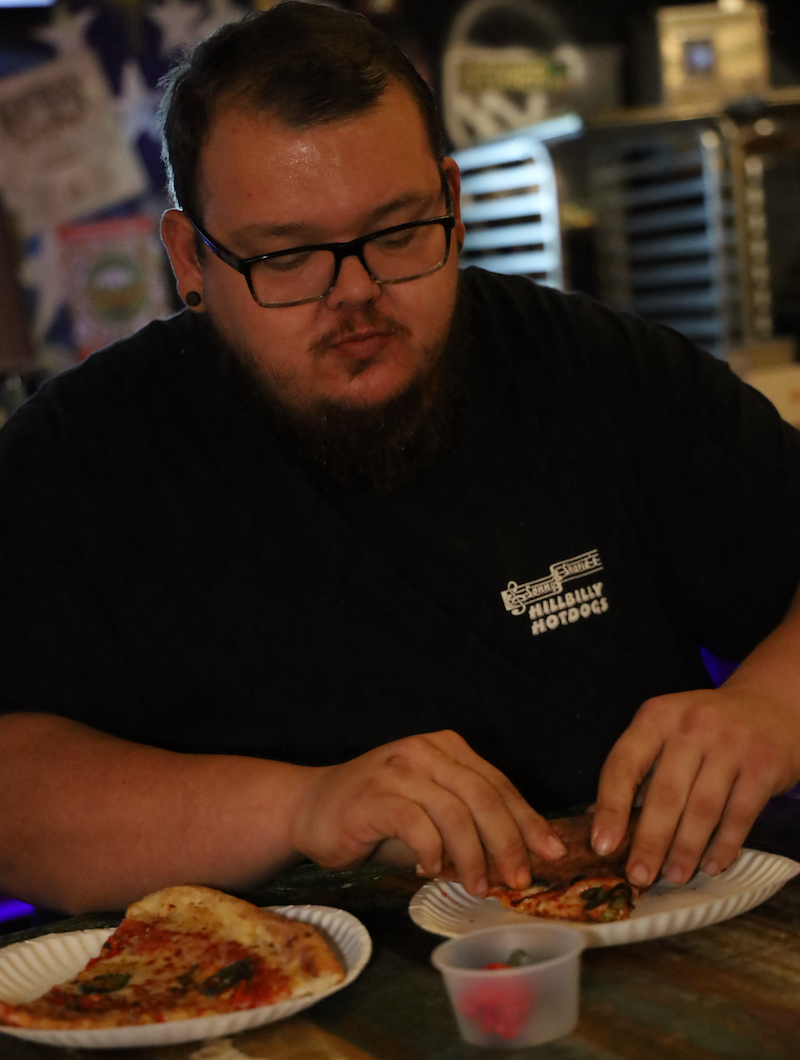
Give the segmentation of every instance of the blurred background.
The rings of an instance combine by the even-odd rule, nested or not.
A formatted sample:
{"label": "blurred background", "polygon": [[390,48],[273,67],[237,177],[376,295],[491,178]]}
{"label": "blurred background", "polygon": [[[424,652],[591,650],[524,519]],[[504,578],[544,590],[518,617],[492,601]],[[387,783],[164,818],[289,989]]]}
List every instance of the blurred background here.
{"label": "blurred background", "polygon": [[[518,272],[669,324],[721,358],[765,392],[787,419],[800,424],[800,10],[797,0],[723,0],[713,3],[676,4],[613,0],[341,0],[379,25],[403,48],[438,95],[451,148],[465,173],[466,260],[500,271]],[[180,53],[219,27],[272,0],[59,0],[55,4],[0,0],[0,417],[7,417],[39,384],[102,346],[179,307],[158,235],[158,219],[167,205],[155,121],[160,78]]]}

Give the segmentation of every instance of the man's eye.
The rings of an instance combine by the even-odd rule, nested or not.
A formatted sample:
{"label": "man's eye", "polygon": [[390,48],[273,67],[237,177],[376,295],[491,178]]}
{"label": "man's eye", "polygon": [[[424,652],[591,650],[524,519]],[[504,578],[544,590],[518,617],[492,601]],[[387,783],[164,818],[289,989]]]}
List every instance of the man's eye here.
{"label": "man's eye", "polygon": [[381,237],[372,241],[376,248],[389,251],[396,250],[401,250],[406,248],[419,236],[419,229],[409,229]]}
{"label": "man's eye", "polygon": [[259,263],[260,268],[275,272],[288,272],[299,268],[309,261],[312,252],[304,252],[282,255],[277,257],[264,260]]}

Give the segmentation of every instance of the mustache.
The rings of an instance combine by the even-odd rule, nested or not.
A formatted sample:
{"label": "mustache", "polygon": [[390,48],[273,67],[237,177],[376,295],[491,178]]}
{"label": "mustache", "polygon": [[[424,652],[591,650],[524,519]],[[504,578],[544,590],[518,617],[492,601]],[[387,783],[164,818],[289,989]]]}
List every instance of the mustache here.
{"label": "mustache", "polygon": [[324,333],[310,345],[310,350],[313,355],[320,356],[329,349],[356,333],[368,329],[388,335],[404,338],[412,336],[411,328],[383,314],[373,307],[364,307],[357,313],[351,313],[343,318],[337,325]]}

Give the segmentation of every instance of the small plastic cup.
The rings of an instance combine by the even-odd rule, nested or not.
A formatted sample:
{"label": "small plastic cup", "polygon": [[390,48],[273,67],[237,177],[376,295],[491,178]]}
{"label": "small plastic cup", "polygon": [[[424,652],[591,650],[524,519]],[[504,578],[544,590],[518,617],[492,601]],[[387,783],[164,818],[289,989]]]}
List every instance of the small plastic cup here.
{"label": "small plastic cup", "polygon": [[[462,1037],[467,1043],[480,1046],[517,1048],[542,1044],[566,1035],[575,1027],[578,1018],[580,955],[586,943],[581,932],[560,925],[506,924],[477,931],[445,942],[432,951],[431,961],[442,972]],[[506,962],[515,950],[523,950],[530,962],[516,967],[486,970],[487,963]]]}

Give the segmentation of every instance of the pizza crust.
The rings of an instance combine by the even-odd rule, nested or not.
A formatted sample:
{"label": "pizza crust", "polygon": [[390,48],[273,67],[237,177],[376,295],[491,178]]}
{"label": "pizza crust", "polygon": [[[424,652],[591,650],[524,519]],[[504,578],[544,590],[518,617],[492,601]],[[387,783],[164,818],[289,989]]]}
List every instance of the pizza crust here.
{"label": "pizza crust", "polygon": [[122,923],[104,944],[100,954],[70,981],[57,985],[35,1001],[17,1005],[0,1002],[0,1023],[34,1029],[92,1029],[189,1019],[257,1007],[291,999],[325,993],[343,981],[346,974],[330,945],[313,925],[287,918],[210,888],[183,886],[164,889],[130,906]]}
{"label": "pizza crust", "polygon": [[259,954],[276,967],[283,969],[294,981],[305,979],[308,988],[302,993],[321,993],[341,981],[344,974],[337,958],[317,929],[310,925],[284,917],[214,889],[197,886],[176,886],[161,890],[131,905],[126,912],[126,918],[159,925],[178,932],[211,932],[215,938],[237,943]]}

